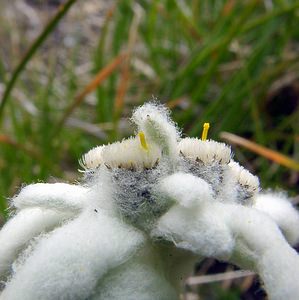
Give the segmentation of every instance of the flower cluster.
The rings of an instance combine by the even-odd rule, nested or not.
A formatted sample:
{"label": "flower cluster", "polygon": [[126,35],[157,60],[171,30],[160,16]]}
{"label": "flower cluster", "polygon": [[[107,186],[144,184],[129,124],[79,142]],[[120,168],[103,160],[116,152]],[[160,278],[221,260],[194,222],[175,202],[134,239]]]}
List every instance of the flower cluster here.
{"label": "flower cluster", "polygon": [[270,299],[295,299],[299,292],[299,258],[292,246],[299,241],[299,214],[284,195],[260,192],[259,179],[233,160],[230,146],[206,138],[206,130],[202,139],[192,138],[181,138],[181,132],[170,118],[170,113],[164,106],[149,102],[134,111],[132,118],[137,127],[136,136],[112,144],[99,146],[91,150],[81,158],[80,163],[84,170],[84,178],[80,184],[74,185],[62,183],[49,184],[41,183],[26,186],[12,200],[16,213],[4,226],[0,232],[0,277],[5,283],[0,299],[177,299],[181,282],[192,270],[192,265],[203,257],[214,257],[258,272]]}

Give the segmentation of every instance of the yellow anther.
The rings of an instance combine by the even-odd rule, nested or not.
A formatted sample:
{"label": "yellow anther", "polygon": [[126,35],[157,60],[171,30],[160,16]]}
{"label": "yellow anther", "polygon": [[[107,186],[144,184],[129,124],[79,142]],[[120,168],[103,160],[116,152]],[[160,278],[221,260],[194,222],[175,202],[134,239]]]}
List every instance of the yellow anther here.
{"label": "yellow anther", "polygon": [[202,136],[202,141],[205,141],[207,139],[208,131],[210,127],[210,124],[208,123],[204,123],[203,127]]}
{"label": "yellow anther", "polygon": [[143,132],[139,132],[138,134],[140,142],[142,148],[147,151],[148,149],[148,145],[146,141],[145,136]]}

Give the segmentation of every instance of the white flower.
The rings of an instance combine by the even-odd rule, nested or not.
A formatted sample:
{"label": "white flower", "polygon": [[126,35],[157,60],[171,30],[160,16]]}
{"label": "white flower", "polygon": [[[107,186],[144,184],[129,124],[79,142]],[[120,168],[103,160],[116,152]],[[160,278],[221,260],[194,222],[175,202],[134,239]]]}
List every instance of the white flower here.
{"label": "white flower", "polygon": [[237,264],[239,267],[252,269],[260,275],[270,299],[296,299],[299,294],[299,257],[291,246],[299,240],[299,216],[287,198],[270,194],[259,194],[259,179],[232,160],[231,149],[226,145],[212,140],[189,138],[182,139],[166,108],[156,104],[148,103],[134,110],[132,119],[137,126],[137,135],[123,141],[96,147],[82,157],[81,164],[85,177],[81,185],[60,184],[35,184],[25,187],[12,201],[17,213],[4,226],[0,232],[0,277],[6,282],[0,300],[25,299],[176,299],[181,277],[188,275],[179,266],[189,264],[191,273],[193,263],[203,257],[213,257]]}

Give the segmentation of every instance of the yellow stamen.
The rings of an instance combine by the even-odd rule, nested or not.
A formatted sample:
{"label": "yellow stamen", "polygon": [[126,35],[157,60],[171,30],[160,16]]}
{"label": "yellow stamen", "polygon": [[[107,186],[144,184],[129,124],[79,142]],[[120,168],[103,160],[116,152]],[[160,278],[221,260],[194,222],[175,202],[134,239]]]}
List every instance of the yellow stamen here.
{"label": "yellow stamen", "polygon": [[142,148],[147,151],[148,149],[148,145],[146,141],[145,136],[143,132],[139,132],[138,134],[140,142]]}
{"label": "yellow stamen", "polygon": [[203,127],[202,136],[202,141],[205,141],[207,139],[208,131],[210,127],[210,124],[208,123],[204,123]]}

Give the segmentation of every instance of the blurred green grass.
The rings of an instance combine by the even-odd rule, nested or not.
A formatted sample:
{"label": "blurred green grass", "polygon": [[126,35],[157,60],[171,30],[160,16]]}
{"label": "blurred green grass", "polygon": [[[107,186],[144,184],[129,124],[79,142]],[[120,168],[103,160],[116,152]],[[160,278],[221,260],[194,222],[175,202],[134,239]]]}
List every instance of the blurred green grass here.
{"label": "blurred green grass", "polygon": [[[89,17],[77,18],[75,25],[65,16],[60,24],[56,23],[49,30],[49,39],[37,45],[35,54],[29,60],[8,97],[3,112],[0,145],[0,214],[6,215],[7,198],[12,196],[22,184],[40,181],[73,181],[77,179],[78,158],[93,146],[113,141],[133,133],[127,120],[133,107],[155,97],[172,107],[174,119],[187,135],[200,136],[202,124],[207,121],[211,123],[210,138],[218,140],[220,131],[228,131],[253,140],[260,144],[288,155],[298,160],[299,156],[298,122],[299,20],[299,1],[276,1],[198,1],[167,0],[163,1],[140,1],[120,0],[113,3],[104,12],[100,10],[101,28],[90,37],[75,33],[71,36],[60,29],[67,25],[76,27],[78,31],[87,23]],[[234,157],[260,177],[263,187],[281,188],[286,189],[293,195],[299,192],[298,183],[298,174],[238,147]],[[2,96],[16,67],[32,41],[22,35],[21,23],[15,27],[4,18],[0,23],[0,41],[4,45],[1,52],[0,69],[1,92]],[[66,123],[57,127],[67,108],[74,103],[75,98],[95,75],[121,53],[128,53],[127,59],[103,81],[93,94],[89,95],[72,113]],[[81,10],[78,0],[70,10]],[[71,39],[71,46],[66,47],[62,40]],[[14,32],[20,38],[16,40],[9,33]],[[63,58],[60,54],[61,50],[66,54]]]}

